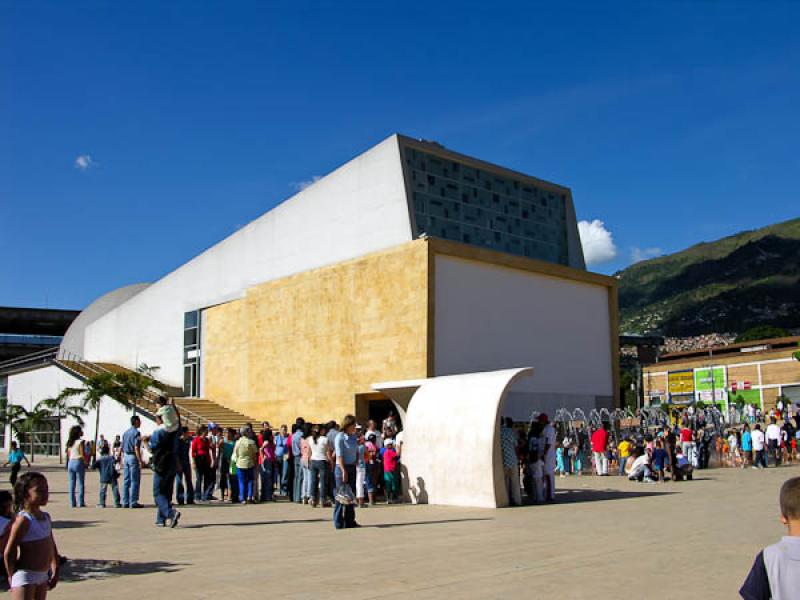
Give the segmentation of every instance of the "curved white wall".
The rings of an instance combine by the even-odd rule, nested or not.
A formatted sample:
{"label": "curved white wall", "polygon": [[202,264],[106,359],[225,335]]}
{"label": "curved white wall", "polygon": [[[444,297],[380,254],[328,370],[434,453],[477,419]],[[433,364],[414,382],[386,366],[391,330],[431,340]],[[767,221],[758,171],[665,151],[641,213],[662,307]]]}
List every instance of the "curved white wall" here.
{"label": "curved white wall", "polygon": [[85,330],[92,323],[148,287],[150,283],[140,283],[119,288],[100,297],[93,302],[79,314],[77,318],[72,322],[65,335],[60,346],[61,353],[69,353],[85,357]]}
{"label": "curved white wall", "polygon": [[531,365],[536,369],[536,377],[513,386],[504,413],[518,420],[527,420],[532,407],[551,414],[559,406],[593,408],[597,405],[609,405],[613,400],[613,363],[611,351],[612,332],[610,321],[608,287],[579,282],[437,254],[435,268],[435,372],[437,376]]}
{"label": "curved white wall", "polygon": [[397,136],[391,137],[352,160],[155,283],[125,303],[91,324],[86,331],[86,359],[119,363],[130,367],[142,362],[161,367],[160,377],[170,384],[182,387],[183,313],[188,311],[209,306],[241,296],[252,285],[341,261],[406,242],[412,237]]}
{"label": "curved white wall", "polygon": [[372,387],[392,397],[394,392],[406,390],[410,386],[419,386],[409,402],[404,421],[402,460],[404,493],[408,493],[413,502],[457,506],[494,508],[508,505],[508,496],[503,484],[503,473],[499,434],[499,413],[509,386],[518,379],[532,374],[534,369],[520,368],[489,372],[437,377],[419,381],[376,384]]}

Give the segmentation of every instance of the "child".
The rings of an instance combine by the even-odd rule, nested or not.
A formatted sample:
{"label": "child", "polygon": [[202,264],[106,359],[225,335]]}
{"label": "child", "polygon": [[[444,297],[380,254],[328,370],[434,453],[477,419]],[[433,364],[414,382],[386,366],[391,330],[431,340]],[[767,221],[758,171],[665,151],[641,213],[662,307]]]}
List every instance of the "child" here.
{"label": "child", "polygon": [[673,467],[673,479],[676,481],[680,481],[684,479],[688,480],[692,480],[693,474],[693,467],[687,457],[683,454],[681,449],[679,447],[676,452],[675,463]]}
{"label": "child", "polygon": [[100,447],[100,458],[96,461],[96,466],[100,476],[99,501],[97,505],[98,508],[105,508],[106,501],[107,488],[110,484],[113,496],[115,509],[121,507],[118,483],[119,472],[116,470],[115,460],[110,454],[108,445],[104,445]]}
{"label": "child", "polygon": [[556,467],[555,472],[559,473],[560,477],[566,477],[565,471],[564,456],[564,450],[562,446],[558,446],[556,450]]}
{"label": "child", "polygon": [[174,404],[169,403],[168,398],[162,395],[158,397],[157,402],[159,406],[156,412],[156,416],[160,419],[160,425],[169,433],[175,433],[178,429],[180,423],[179,416]]}
{"label": "child", "polygon": [[[233,496],[236,495],[238,500],[238,473],[237,479],[234,485],[230,477],[232,457],[235,444],[236,431],[232,428],[227,428],[224,435],[224,439],[220,448],[221,462],[219,487],[220,491],[221,501],[224,502],[229,499],[233,502]],[[230,495],[227,494],[230,489]]]}
{"label": "child", "polygon": [[363,434],[359,434],[358,441],[356,468],[356,488],[355,490],[357,502],[359,508],[364,508],[365,483],[366,475],[365,452],[365,442]]}
{"label": "child", "polygon": [[800,569],[797,565],[797,557],[800,553],[800,477],[794,477],[787,480],[780,489],[779,498],[781,521],[788,529],[787,534],[777,543],[766,548],[759,552],[749,573],[739,592],[744,600],[760,600],[796,598],[800,585]]}
{"label": "child", "polygon": [[375,505],[375,499],[376,479],[375,474],[379,465],[377,458],[378,453],[376,443],[376,435],[368,432],[364,448],[365,472],[365,483],[370,507]]}
{"label": "child", "polygon": [[18,599],[29,598],[43,599],[57,584],[59,572],[58,551],[53,537],[50,517],[48,513],[42,511],[41,507],[47,505],[49,492],[47,480],[43,474],[36,472],[27,472],[20,477],[15,486],[15,504],[20,511],[12,524],[9,539],[4,552],[4,560],[10,583],[12,598]]}
{"label": "child", "polygon": [[[239,494],[238,469],[235,460],[231,460],[229,464],[228,475],[228,481],[230,493],[230,499],[231,503],[236,504],[240,503]],[[230,437],[231,440],[235,440],[237,435],[236,431],[229,427]],[[235,442],[233,442],[235,446]]]}
{"label": "child", "polygon": [[9,481],[13,487],[17,480],[18,474],[21,468],[21,464],[23,460],[27,463],[28,468],[30,468],[30,463],[22,450],[19,449],[16,441],[10,441],[10,449],[7,462],[3,466],[11,465],[11,472]]}
{"label": "child", "polygon": [[[13,499],[10,492],[3,489],[0,493],[0,549],[4,550],[7,544],[9,537],[11,525],[14,519],[13,506]],[[0,564],[0,589],[7,590],[8,586],[8,579],[4,564]]]}
{"label": "child", "polygon": [[384,442],[385,449],[382,457],[383,463],[385,488],[387,504],[392,504],[397,503],[398,490],[396,470],[397,464],[397,453],[394,448],[394,439],[386,439]]}
{"label": "child", "polygon": [[667,452],[664,448],[664,444],[661,438],[658,438],[655,443],[655,448],[652,454],[652,463],[655,474],[655,478],[657,481],[666,482],[665,471],[665,467],[668,460],[668,456]]}

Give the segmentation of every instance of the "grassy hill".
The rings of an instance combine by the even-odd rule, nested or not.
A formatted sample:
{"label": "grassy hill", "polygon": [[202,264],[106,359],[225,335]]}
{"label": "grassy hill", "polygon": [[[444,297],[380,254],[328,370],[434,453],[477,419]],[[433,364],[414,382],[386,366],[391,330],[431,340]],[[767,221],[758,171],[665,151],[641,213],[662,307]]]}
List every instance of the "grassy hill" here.
{"label": "grassy hill", "polygon": [[682,336],[724,331],[740,332],[756,325],[772,325],[788,328],[800,328],[800,218],[751,231],[747,231],[712,242],[704,242],[677,253],[637,263],[616,274],[619,278],[620,331],[643,332],[657,331],[670,336]]}

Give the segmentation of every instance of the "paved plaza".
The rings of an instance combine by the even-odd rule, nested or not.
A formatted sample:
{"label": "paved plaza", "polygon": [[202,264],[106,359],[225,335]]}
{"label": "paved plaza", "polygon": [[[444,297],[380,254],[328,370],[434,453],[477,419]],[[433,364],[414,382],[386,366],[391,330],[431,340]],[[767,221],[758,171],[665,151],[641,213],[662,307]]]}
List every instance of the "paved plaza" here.
{"label": "paved plaza", "polygon": [[[52,598],[142,598],[151,597],[194,598],[249,597],[259,589],[279,593],[281,598],[542,598],[675,598],[688,594],[706,599],[733,599],[758,550],[782,535],[777,506],[778,487],[786,478],[800,474],[797,465],[764,471],[717,469],[699,473],[693,483],[635,484],[617,477],[590,477],[559,479],[558,504],[496,510],[446,508],[431,506],[378,506],[357,512],[362,529],[335,531],[330,521],[331,510],[284,503],[248,506],[212,505],[185,507],[179,529],[155,528],[149,472],[143,477],[143,501],[150,504],[143,510],[68,508],[65,471],[51,463],[34,467],[46,472],[53,492],[48,510],[54,518],[59,548],[71,560]],[[97,498],[97,473],[87,473],[87,501],[93,507]]]}

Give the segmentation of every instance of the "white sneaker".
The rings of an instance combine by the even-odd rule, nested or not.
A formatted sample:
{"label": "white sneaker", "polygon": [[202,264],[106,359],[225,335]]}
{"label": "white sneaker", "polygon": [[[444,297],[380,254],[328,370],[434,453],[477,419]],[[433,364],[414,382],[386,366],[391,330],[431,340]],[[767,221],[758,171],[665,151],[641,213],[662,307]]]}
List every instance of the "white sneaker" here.
{"label": "white sneaker", "polygon": [[656,482],[652,479],[648,477],[646,477],[642,480],[646,483],[654,483]]}

